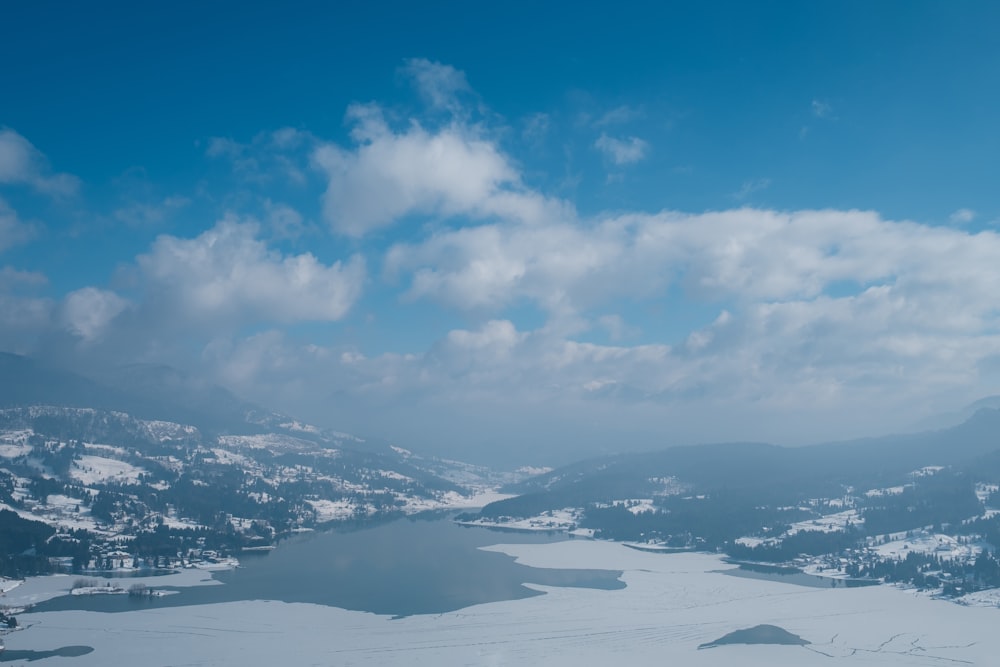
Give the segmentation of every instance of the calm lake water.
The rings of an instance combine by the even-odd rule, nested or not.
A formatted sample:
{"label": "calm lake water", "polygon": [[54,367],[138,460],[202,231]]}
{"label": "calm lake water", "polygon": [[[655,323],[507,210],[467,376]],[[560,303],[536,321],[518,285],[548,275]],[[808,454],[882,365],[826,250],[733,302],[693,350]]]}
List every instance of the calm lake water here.
{"label": "calm lake water", "polygon": [[273,552],[241,555],[241,568],[213,574],[223,584],[180,588],[163,586],[158,589],[179,591],[171,596],[140,600],[126,596],[65,596],[37,605],[34,612],[74,609],[108,612],[123,612],[149,607],[183,606],[246,600],[273,600],[312,603],[397,616],[446,612],[481,603],[524,598],[541,594],[525,587],[525,583],[610,589],[624,588],[620,571],[539,569],[517,564],[508,555],[482,551],[477,547],[503,543],[545,543],[567,539],[565,535],[501,532],[456,525],[448,518],[422,519],[408,518],[358,530],[335,530],[303,534],[284,541]]}

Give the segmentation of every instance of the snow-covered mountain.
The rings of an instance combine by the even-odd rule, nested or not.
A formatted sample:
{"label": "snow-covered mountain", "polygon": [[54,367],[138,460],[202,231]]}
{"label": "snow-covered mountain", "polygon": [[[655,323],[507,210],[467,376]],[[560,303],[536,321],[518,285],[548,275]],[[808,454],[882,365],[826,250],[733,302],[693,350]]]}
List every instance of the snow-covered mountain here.
{"label": "snow-covered mountain", "polygon": [[194,540],[227,551],[269,545],[278,535],[335,521],[365,521],[428,510],[475,506],[478,494],[512,478],[461,463],[424,458],[403,448],[366,442],[363,438],[311,425],[243,401],[225,390],[162,367],[132,366],[110,372],[97,380],[14,355],[0,355],[0,512],[9,512],[8,521],[43,522],[51,531],[33,529],[29,551],[40,559],[60,556],[94,563],[94,554],[122,540],[140,550],[151,540],[171,554],[179,553]]}

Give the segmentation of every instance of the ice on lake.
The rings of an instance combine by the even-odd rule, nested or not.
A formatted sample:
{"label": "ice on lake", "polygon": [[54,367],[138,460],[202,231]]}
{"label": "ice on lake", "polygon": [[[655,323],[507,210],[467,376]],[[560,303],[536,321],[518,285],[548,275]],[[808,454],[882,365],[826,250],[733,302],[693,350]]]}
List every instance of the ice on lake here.
{"label": "ice on lake", "polygon": [[[532,567],[623,570],[624,590],[532,586],[546,595],[478,605],[452,612],[396,618],[311,604],[256,601],[151,609],[117,614],[71,611],[23,614],[21,620],[31,628],[8,637],[8,649],[43,651],[69,645],[91,645],[95,651],[78,657],[52,659],[68,667],[117,664],[170,665],[260,665],[285,664],[362,665],[581,665],[623,663],[642,665],[922,665],[989,664],[1000,651],[1000,609],[968,607],[887,586],[856,588],[811,588],[764,580],[727,577],[715,571],[728,567],[717,556],[694,553],[663,554],[640,552],[612,542],[572,540],[545,544],[496,545],[486,549],[503,552]],[[772,624],[810,641],[808,645],[720,645],[700,652],[697,648],[737,630]]]}

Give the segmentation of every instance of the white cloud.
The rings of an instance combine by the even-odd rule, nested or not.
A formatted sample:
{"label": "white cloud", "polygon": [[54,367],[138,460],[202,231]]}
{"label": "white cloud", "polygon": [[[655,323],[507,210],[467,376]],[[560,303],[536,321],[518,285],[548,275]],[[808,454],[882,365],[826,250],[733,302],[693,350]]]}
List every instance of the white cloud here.
{"label": "white cloud", "polygon": [[[473,94],[462,71],[425,60],[412,60],[404,68],[442,125],[415,120],[395,125],[379,105],[354,105],[348,110],[351,144],[324,143],[294,127],[259,134],[247,143],[214,138],[206,154],[231,161],[239,175],[262,182],[286,175],[294,183],[307,181],[306,161],[325,178],[322,216],[335,232],[357,238],[405,220],[427,217],[432,225],[415,225],[380,258],[383,276],[405,301],[435,301],[469,322],[432,333],[433,343],[387,352],[364,335],[383,320],[379,299],[338,333],[306,326],[289,335],[286,324],[343,321],[361,298],[366,279],[365,260],[358,256],[336,262],[273,248],[265,239],[301,239],[308,224],[296,207],[259,195],[261,222],[229,216],[192,238],[163,235],[136,262],[128,297],[93,286],[72,292],[60,303],[13,295],[44,283],[44,275],[0,269],[0,343],[24,341],[46,326],[72,332],[89,351],[139,339],[151,356],[203,344],[200,362],[218,379],[253,398],[367,432],[390,421],[401,436],[434,439],[465,418],[464,439],[520,430],[526,415],[539,414],[559,440],[618,437],[622,429],[642,428],[659,444],[670,428],[688,426],[693,439],[841,437],[911,416],[941,400],[963,401],[992,391],[1000,376],[1000,315],[995,306],[1000,277],[1000,234],[882,219],[875,212],[826,210],[778,211],[746,208],[698,213],[669,211],[580,218],[570,204],[526,187],[517,163],[484,124],[471,123],[461,103]],[[35,181],[53,178],[40,153],[16,137],[1,178],[43,189]],[[616,166],[645,159],[650,147],[640,138],[602,135],[594,145]],[[0,249],[25,239],[31,228],[0,200]],[[620,108],[585,126],[595,133],[631,119],[632,109]],[[526,139],[540,136],[551,119],[539,114],[526,123]],[[732,196],[742,199],[771,185],[762,179],[748,181]],[[974,220],[974,212],[962,208],[950,217],[956,225]],[[814,114],[830,118],[830,105],[815,101]],[[156,214],[136,209],[130,216],[150,220]]]}
{"label": "white cloud", "polygon": [[195,238],[184,239],[166,235],[158,237],[149,253],[137,258],[138,268],[151,294],[152,303],[158,306],[168,304],[171,313],[185,320],[223,322],[236,325],[249,322],[289,323],[303,321],[334,321],[342,318],[360,296],[365,278],[364,260],[358,255],[347,261],[325,265],[312,254],[284,255],[270,248],[258,238],[259,224],[228,217]]}
{"label": "white cloud", "polygon": [[[573,224],[559,222],[543,225],[496,224],[444,231],[419,244],[397,244],[388,251],[384,264],[389,277],[408,272],[412,276],[407,298],[430,298],[464,309],[500,309],[522,298],[530,299],[551,312],[579,308],[607,295],[609,289],[617,292],[636,288],[635,282],[627,279],[632,270],[622,262],[627,243],[620,225],[611,223],[589,230]],[[646,283],[655,283],[655,275],[644,276]]]}
{"label": "white cloud", "polygon": [[285,126],[277,130],[257,133],[247,144],[228,137],[210,137],[205,152],[206,157],[230,161],[235,176],[259,186],[272,184],[276,181],[282,181],[301,186],[307,183],[306,168],[307,156],[317,138],[308,132]]}
{"label": "white cloud", "polygon": [[53,195],[71,195],[79,189],[79,179],[69,174],[52,172],[45,155],[21,135],[9,128],[0,128],[0,183],[27,185],[44,194]]}
{"label": "white cloud", "polygon": [[12,246],[28,241],[36,235],[37,229],[35,225],[22,221],[15,210],[2,198],[0,198],[0,253]]}
{"label": "white cloud", "polygon": [[459,111],[462,107],[459,99],[459,95],[473,92],[464,73],[451,66],[421,58],[408,59],[403,67],[402,72],[411,77],[416,88],[427,104],[434,108],[448,110],[454,112]]}
{"label": "white cloud", "polygon": [[[874,406],[865,414],[866,424],[885,424],[893,404],[900,420],[907,417],[906,401],[927,406],[962,391],[968,399],[991,390],[981,377],[1000,356],[1000,316],[995,307],[996,286],[1000,284],[1000,235],[884,220],[874,213],[853,211],[804,211],[785,213],[751,208],[694,215],[675,213],[623,216],[587,226],[567,223],[533,226],[501,223],[439,233],[419,244],[395,246],[387,255],[386,266],[409,278],[409,298],[429,298],[464,310],[500,313],[526,300],[550,312],[550,322],[626,300],[656,303],[673,283],[683,287],[685,303],[718,303],[723,313],[708,327],[691,330],[680,345],[603,346],[574,342],[577,329],[528,332],[511,337],[501,366],[487,365],[489,357],[478,356],[460,372],[462,390],[499,397],[523,385],[550,401],[586,385],[590,394],[631,401],[685,400],[699,396],[767,410],[868,410],[862,399],[887,411],[880,419]],[[613,333],[628,325],[622,319],[602,317],[596,321]]]}
{"label": "white cloud", "polygon": [[623,165],[635,163],[645,158],[649,148],[648,142],[634,136],[623,139],[613,138],[603,132],[595,143],[595,147],[616,165]]}
{"label": "white cloud", "polygon": [[639,331],[634,327],[630,327],[620,315],[614,314],[600,316],[597,321],[600,326],[606,330],[610,339],[616,342],[635,335],[638,335]]}
{"label": "white cloud", "polygon": [[[588,225],[563,223],[529,226],[505,222],[437,234],[420,245],[397,246],[387,259],[401,275],[410,275],[410,298],[432,298],[459,308],[498,314],[480,326],[449,330],[423,353],[363,355],[353,349],[295,345],[282,336],[260,337],[220,347],[212,362],[252,393],[270,387],[284,400],[320,415],[335,395],[344,422],[389,412],[397,416],[397,436],[424,432],[427,441],[482,442],[487,431],[517,438],[504,423],[533,424],[590,453],[615,434],[637,429],[636,447],[656,442],[756,438],[789,442],[857,436],[910,423],[915,415],[971,400],[990,391],[1000,356],[1000,316],[995,307],[1000,235],[884,220],[872,212],[841,211],[782,212],[742,209],[694,215],[670,212],[608,219]],[[587,327],[571,316],[625,300],[664,305],[666,321],[679,330],[676,341],[602,345],[576,340]],[[710,324],[686,330],[670,316],[672,283],[683,287],[685,303],[717,304],[719,314]],[[538,329],[521,330],[510,308],[527,300],[548,310],[549,321]],[[635,327],[622,317],[604,315],[591,320],[617,337]],[[656,329],[644,327],[643,338],[656,340]]]}
{"label": "white cloud", "polygon": [[225,157],[233,159],[241,157],[247,149],[246,146],[228,137],[210,137],[208,143],[206,150],[207,157],[216,158]]}
{"label": "white cloud", "polygon": [[300,237],[306,228],[302,215],[297,210],[286,204],[266,199],[263,203],[268,226],[276,239],[292,239]]}
{"label": "white cloud", "polygon": [[828,102],[814,98],[811,103],[812,114],[818,118],[831,118],[833,111],[832,107]]}
{"label": "white cloud", "polygon": [[129,302],[112,291],[90,287],[86,287],[67,294],[62,306],[62,318],[68,330],[79,337],[85,342],[91,342],[101,337],[115,318],[129,307]]}
{"label": "white cloud", "polygon": [[43,274],[38,272],[18,270],[10,266],[4,266],[0,271],[0,291],[5,291],[22,287],[39,287],[48,284],[48,278]]}
{"label": "white cloud", "polygon": [[625,124],[633,121],[643,116],[642,110],[626,105],[622,105],[609,110],[592,123],[596,127]]}
{"label": "white cloud", "polygon": [[766,178],[746,181],[741,185],[740,189],[731,195],[734,199],[741,200],[745,199],[752,194],[767,189],[771,184],[770,179]]}
{"label": "white cloud", "polygon": [[963,225],[972,222],[976,216],[976,212],[967,208],[961,208],[952,213],[949,217],[949,222],[954,225]]}
{"label": "white cloud", "polygon": [[327,175],[328,183],[323,199],[325,218],[335,231],[352,236],[360,236],[412,214],[440,217],[464,215],[479,218],[499,217],[535,221],[566,214],[566,204],[550,200],[526,189],[520,183],[519,174],[495,143],[482,136],[476,128],[453,124],[432,133],[414,121],[403,132],[395,132],[388,127],[378,107],[354,105],[348,112],[348,118],[354,122],[353,137],[358,144],[352,151],[333,144],[321,145],[313,154],[314,163]]}

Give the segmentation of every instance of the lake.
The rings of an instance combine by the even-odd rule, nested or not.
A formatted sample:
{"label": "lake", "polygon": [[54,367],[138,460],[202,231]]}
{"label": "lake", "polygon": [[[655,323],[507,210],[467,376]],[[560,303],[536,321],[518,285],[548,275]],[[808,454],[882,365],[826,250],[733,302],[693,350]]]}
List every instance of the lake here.
{"label": "lake", "polygon": [[187,587],[153,586],[178,593],[150,599],[125,596],[63,596],[37,605],[34,611],[83,610],[107,612],[252,600],[311,603],[394,616],[440,613],[482,603],[525,598],[541,594],[524,583],[616,590],[624,587],[619,571],[533,568],[518,564],[508,555],[478,549],[499,542],[511,544],[538,544],[567,540],[562,534],[494,532],[486,528],[459,526],[447,517],[407,518],[360,529],[326,531],[301,534],[284,541],[271,552],[241,554],[241,568],[212,574],[222,585]]}
{"label": "lake", "polygon": [[[292,663],[373,667],[424,665],[540,665],[562,667],[597,664],[774,667],[828,667],[839,665],[993,665],[1000,650],[996,608],[964,606],[893,586],[816,587],[718,572],[725,564],[719,555],[693,552],[670,554],[642,552],[614,542],[463,529],[448,522],[403,521],[354,532],[334,532],[301,536],[223,576],[227,584],[202,586],[149,602],[108,598],[64,599],[52,603],[83,608],[53,612],[45,603],[18,617],[26,631],[9,634],[2,662],[100,667],[137,664],[146,667],[238,667]],[[523,590],[518,581],[539,581],[544,576],[557,585],[535,586],[542,595]],[[281,579],[281,586],[258,581],[270,572]],[[333,606],[382,608],[382,615]],[[315,604],[276,601],[272,598],[319,601]],[[89,610],[116,604],[112,614]],[[474,604],[475,599],[502,598],[492,603]],[[488,552],[475,548],[489,542]]]}

